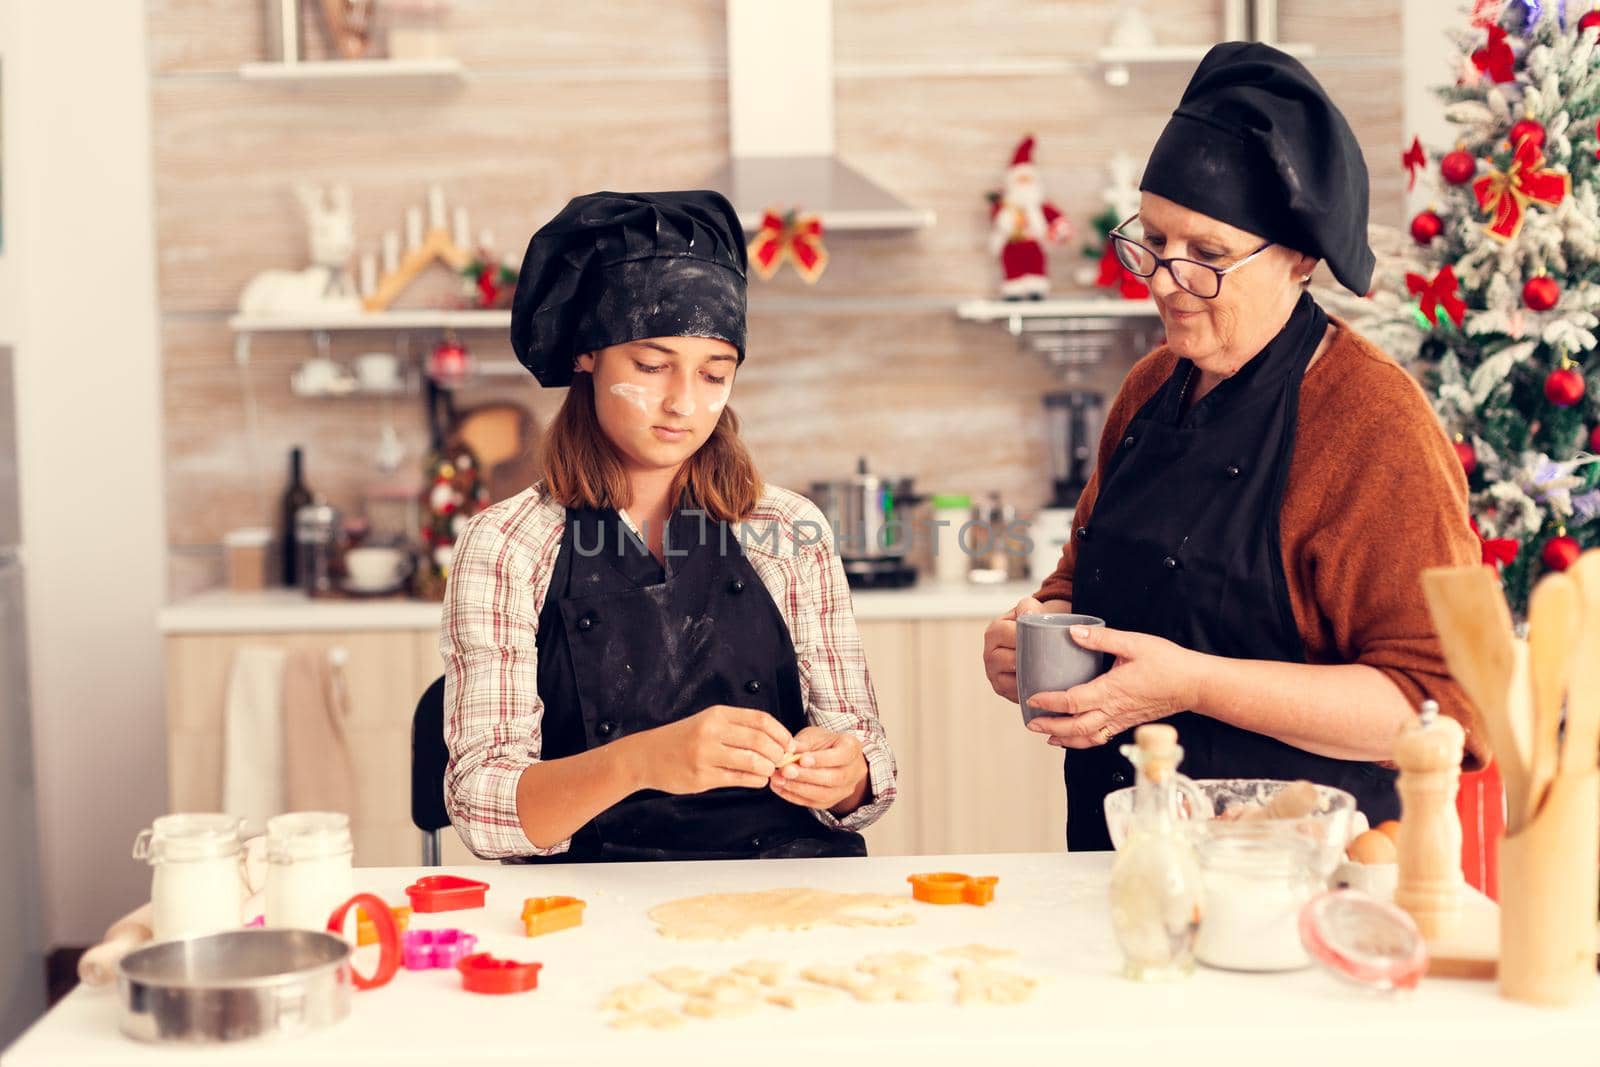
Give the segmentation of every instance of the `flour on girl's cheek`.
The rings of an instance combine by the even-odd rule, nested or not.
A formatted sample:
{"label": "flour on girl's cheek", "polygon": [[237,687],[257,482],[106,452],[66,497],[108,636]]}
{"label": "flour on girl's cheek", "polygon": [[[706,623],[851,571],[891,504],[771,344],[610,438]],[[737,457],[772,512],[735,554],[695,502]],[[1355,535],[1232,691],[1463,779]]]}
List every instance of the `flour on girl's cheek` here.
{"label": "flour on girl's cheek", "polygon": [[732,386],[732,382],[729,381],[722,384],[718,394],[708,405],[709,409],[712,413],[719,413],[725,406],[731,393]]}
{"label": "flour on girl's cheek", "polygon": [[640,385],[632,383],[618,383],[610,386],[611,393],[622,398],[637,408],[640,412],[648,415],[652,413],[651,402],[660,403],[661,395],[657,392]]}

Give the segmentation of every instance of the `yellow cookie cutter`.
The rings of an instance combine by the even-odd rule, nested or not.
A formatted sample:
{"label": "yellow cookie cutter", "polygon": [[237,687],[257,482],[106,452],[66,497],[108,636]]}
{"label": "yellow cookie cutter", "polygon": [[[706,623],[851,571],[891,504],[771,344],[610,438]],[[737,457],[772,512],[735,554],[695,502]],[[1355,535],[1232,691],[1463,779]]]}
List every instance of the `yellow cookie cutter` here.
{"label": "yellow cookie cutter", "polygon": [[939,872],[935,873],[912,874],[907,880],[912,886],[912,897],[919,901],[932,904],[945,905],[964,903],[979,906],[988,905],[994,898],[994,888],[999,879],[993,876],[976,877],[959,873]]}
{"label": "yellow cookie cutter", "polygon": [[522,915],[526,936],[538,936],[578,926],[582,923],[586,901],[566,895],[525,899]]}
{"label": "yellow cookie cutter", "polygon": [[[363,910],[359,910],[357,946],[366,946],[379,943],[379,936],[375,923]],[[404,934],[408,927],[412,912],[412,907],[405,905],[389,907],[395,923],[397,934]]]}

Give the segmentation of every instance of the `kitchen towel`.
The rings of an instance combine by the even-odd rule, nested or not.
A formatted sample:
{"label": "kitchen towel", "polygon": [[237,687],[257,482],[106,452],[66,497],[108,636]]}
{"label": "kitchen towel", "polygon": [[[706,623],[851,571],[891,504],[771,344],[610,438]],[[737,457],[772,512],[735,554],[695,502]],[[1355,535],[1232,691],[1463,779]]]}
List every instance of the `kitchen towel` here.
{"label": "kitchen towel", "polygon": [[283,670],[283,758],[286,810],[353,813],[355,802],[354,768],[345,728],[349,712],[344,666],[346,654],[342,648],[326,652],[298,649],[290,651]]}
{"label": "kitchen towel", "polygon": [[285,810],[284,770],[283,683],[286,649],[260,645],[245,645],[235,652],[230,670],[224,712],[223,811],[246,819],[251,829],[261,830],[267,818]]}

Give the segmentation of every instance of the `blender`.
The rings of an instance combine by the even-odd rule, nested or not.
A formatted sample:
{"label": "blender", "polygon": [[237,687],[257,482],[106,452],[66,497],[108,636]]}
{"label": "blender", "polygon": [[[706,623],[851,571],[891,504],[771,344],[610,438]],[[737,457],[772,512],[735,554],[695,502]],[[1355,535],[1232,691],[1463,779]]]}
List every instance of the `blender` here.
{"label": "blender", "polygon": [[1036,516],[1032,531],[1033,551],[1029,576],[1040,583],[1052,573],[1071,537],[1075,505],[1086,484],[1097,455],[1099,438],[1104,424],[1104,395],[1093,391],[1073,390],[1048,393],[1045,397],[1046,431],[1052,482],[1050,501]]}

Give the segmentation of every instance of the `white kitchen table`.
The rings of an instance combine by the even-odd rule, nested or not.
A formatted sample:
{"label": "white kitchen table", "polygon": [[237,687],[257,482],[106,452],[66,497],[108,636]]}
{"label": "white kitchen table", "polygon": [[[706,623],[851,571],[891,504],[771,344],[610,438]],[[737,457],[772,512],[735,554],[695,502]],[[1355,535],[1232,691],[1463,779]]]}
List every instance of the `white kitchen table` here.
{"label": "white kitchen table", "polygon": [[[1200,970],[1182,983],[1144,985],[1123,979],[1106,911],[1111,854],[1059,854],[454,869],[491,882],[485,909],[413,916],[414,928],[460,926],[480,936],[479,950],[545,964],[537,991],[494,998],[463,992],[455,971],[400,972],[387,988],[355,994],[351,1016],[331,1028],[293,1039],[195,1048],[138,1044],[118,1032],[116,992],[78,988],[0,1057],[2,1067],[288,1063],[296,1067],[416,1064],[738,1064],[1047,1063],[1053,1066],[1139,1063],[1256,1065],[1492,1064],[1525,1067],[1600,1063],[1600,997],[1558,1012],[1503,1001],[1493,983],[1427,979],[1415,993],[1383,996],[1352,988],[1316,969],[1274,976]],[[718,971],[752,959],[851,964],[870,952],[943,949],[971,943],[1013,947],[1022,955],[1010,965],[1047,978],[1031,1002],[1018,1006],[844,1003],[795,1011],[773,1006],[738,1021],[691,1021],[676,1031],[611,1030],[597,1004],[609,990],[674,964]],[[645,912],[660,902],[703,893],[798,887],[910,895],[906,875],[936,869],[1001,877],[990,907],[914,905],[914,925],[760,934],[729,942],[674,942],[657,935]],[[589,902],[582,927],[533,939],[522,936],[519,917],[524,897],[573,894]],[[372,868],[357,871],[358,886],[397,904],[413,878],[440,869]],[[376,949],[358,951],[359,969],[370,972]]]}

